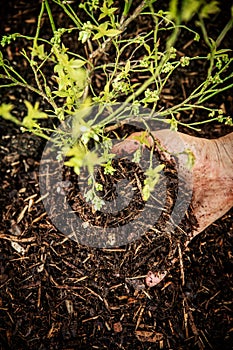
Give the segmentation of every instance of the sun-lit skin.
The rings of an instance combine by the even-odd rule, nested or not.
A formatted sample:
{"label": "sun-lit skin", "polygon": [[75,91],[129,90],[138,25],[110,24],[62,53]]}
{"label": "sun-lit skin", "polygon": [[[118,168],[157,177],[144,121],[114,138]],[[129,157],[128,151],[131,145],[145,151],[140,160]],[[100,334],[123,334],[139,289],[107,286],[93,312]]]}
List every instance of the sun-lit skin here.
{"label": "sun-lit skin", "polygon": [[[198,227],[193,233],[194,236],[201,232],[210,225],[225,214],[233,205],[233,132],[223,137],[216,139],[208,139],[191,136],[177,132],[172,132],[169,129],[152,132],[153,137],[148,136],[147,139],[152,147],[155,139],[159,140],[162,147],[172,154],[179,154],[179,159],[180,165],[179,171],[185,171],[185,164],[187,160],[187,156],[182,152],[188,149],[192,152],[195,158],[194,166],[192,168],[193,189],[192,198],[192,206],[198,223]],[[138,149],[140,144],[134,137],[138,138],[142,133],[138,132],[132,134],[126,139],[113,147],[112,152],[120,155],[122,152],[131,153]]]}

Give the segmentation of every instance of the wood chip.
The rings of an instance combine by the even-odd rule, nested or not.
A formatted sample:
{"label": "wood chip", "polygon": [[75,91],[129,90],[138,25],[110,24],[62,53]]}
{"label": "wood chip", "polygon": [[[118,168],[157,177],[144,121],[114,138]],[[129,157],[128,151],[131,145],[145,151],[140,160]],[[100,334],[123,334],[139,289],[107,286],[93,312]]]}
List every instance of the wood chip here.
{"label": "wood chip", "polygon": [[122,332],[123,329],[122,326],[121,322],[117,322],[113,324],[113,329],[115,333],[119,333]]}
{"label": "wood chip", "polygon": [[142,342],[157,342],[162,340],[163,339],[163,335],[164,334],[153,331],[137,330],[136,332],[135,330],[136,337]]}
{"label": "wood chip", "polygon": [[16,242],[11,241],[11,245],[13,249],[17,251],[19,254],[24,255],[26,251],[24,247],[23,247],[19,244]]}
{"label": "wood chip", "polygon": [[23,209],[19,215],[17,219],[17,224],[22,220],[28,208],[28,205],[26,205]]}

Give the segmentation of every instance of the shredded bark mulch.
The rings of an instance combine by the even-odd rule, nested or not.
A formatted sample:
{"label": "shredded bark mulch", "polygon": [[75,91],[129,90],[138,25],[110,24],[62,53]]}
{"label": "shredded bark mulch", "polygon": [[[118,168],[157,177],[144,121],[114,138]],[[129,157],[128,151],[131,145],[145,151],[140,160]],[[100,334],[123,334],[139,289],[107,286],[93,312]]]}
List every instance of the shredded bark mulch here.
{"label": "shredded bark mulch", "polygon": [[[37,349],[41,350],[114,349],[231,349],[233,340],[232,327],[232,231],[232,209],[220,219],[191,241],[186,250],[184,245],[195,222],[190,207],[179,229],[171,233],[163,230],[176,199],[177,179],[175,159],[171,163],[164,161],[166,167],[161,180],[161,186],[166,185],[166,198],[159,198],[159,188],[155,206],[163,200],[164,210],[153,229],[134,239],[137,232],[133,232],[127,244],[111,247],[111,241],[104,249],[80,243],[80,237],[65,235],[54,227],[44,207],[39,188],[39,165],[45,142],[35,136],[20,132],[15,125],[0,119],[1,140],[0,153],[1,161],[0,176],[1,180],[0,199],[1,216],[0,227],[0,350]],[[105,185],[100,197],[111,201],[117,198],[116,190],[118,182],[126,179],[134,189],[133,197],[123,199],[129,204],[126,211],[122,210],[117,216],[94,212],[82,195],[79,188],[82,184],[72,171],[64,166],[63,181],[67,181],[67,188],[60,187],[60,195],[83,220],[99,227],[122,227],[127,219],[132,221],[144,207],[140,187],[144,179],[143,171],[123,158],[113,163],[118,172],[113,176],[107,176],[99,170],[99,181]],[[8,1],[1,18],[1,34],[16,32],[33,35],[40,2]],[[203,77],[203,67],[198,64],[190,67],[188,75],[181,71],[169,83],[169,88],[161,97],[161,107],[176,103]],[[36,96],[19,88],[1,90],[1,102],[19,101],[19,116],[24,115],[23,100],[36,101]],[[229,5],[224,4],[219,15],[213,16],[207,26],[214,38],[224,26],[229,17]],[[216,122],[207,124],[198,135],[212,138],[226,134],[233,129]],[[233,110],[231,90],[210,101],[210,106],[224,106],[227,114],[232,115]],[[181,35],[178,48],[188,55],[188,51],[207,52],[203,42],[186,47],[187,37]],[[152,288],[146,287],[145,280],[148,271],[168,274],[159,284]],[[15,43],[7,49],[9,60],[18,64],[20,47]],[[131,30],[140,31],[140,25],[145,32],[148,25],[142,16]],[[232,30],[224,40],[223,48],[232,48]],[[60,203],[54,202],[53,213],[56,217],[60,212]],[[57,22],[62,23],[66,20],[57,8]],[[184,113],[180,118],[187,123],[189,116]],[[195,120],[203,120],[205,116],[199,113]],[[102,83],[96,78],[96,86]],[[22,66],[22,75],[27,73]],[[185,128],[180,131],[191,132]],[[156,156],[162,159],[158,151]],[[95,234],[91,239],[97,239]]]}

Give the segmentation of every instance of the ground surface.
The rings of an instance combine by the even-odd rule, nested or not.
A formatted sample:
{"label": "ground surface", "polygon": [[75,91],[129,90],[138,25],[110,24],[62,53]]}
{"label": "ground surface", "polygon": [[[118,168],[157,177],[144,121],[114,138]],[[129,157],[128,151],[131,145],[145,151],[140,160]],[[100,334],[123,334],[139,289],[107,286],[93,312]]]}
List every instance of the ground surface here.
{"label": "ground surface", "polygon": [[[134,243],[114,249],[94,249],[77,243],[61,234],[55,229],[48,218],[41,202],[38,186],[38,167],[44,144],[41,140],[34,136],[23,134],[13,125],[0,120],[1,138],[1,174],[0,206],[1,210],[0,231],[0,350],[38,349],[42,350],[107,349],[231,349],[233,340],[232,327],[232,221],[232,210],[194,239],[187,250],[179,257],[178,250],[173,247],[178,261],[171,266],[171,259],[166,259],[167,245],[166,236],[153,241],[150,236],[144,237]],[[2,33],[17,32],[34,33],[35,25],[35,16],[38,12],[38,5],[36,1],[29,4],[25,1],[9,1],[2,14],[1,23]],[[182,80],[187,91],[202,75],[202,66],[193,66],[188,77],[184,77],[182,72],[170,85],[173,99],[167,99],[164,95],[162,103],[175,103],[183,98],[183,90],[176,82]],[[145,288],[144,277],[150,269],[154,271],[159,260],[159,268],[166,268],[169,263],[169,271],[165,279],[152,289]],[[209,29],[214,38],[225,24],[229,15],[229,8],[224,4],[222,14],[213,17],[209,24]],[[14,88],[9,91],[1,90],[2,101],[18,101],[22,104],[24,98],[35,100],[28,92]],[[211,123],[204,127],[199,135],[214,138],[232,130],[228,127]],[[214,106],[224,106],[228,114],[233,115],[232,90],[209,102]],[[9,59],[16,62],[20,48],[14,44],[8,51]],[[223,48],[232,48],[232,31],[224,41]],[[187,38],[181,36],[179,44],[180,50],[187,42]],[[205,52],[206,46],[202,42],[194,49]],[[62,16],[58,11],[57,18],[62,22]],[[187,122],[187,115],[181,116]],[[195,117],[202,119],[202,115]]]}

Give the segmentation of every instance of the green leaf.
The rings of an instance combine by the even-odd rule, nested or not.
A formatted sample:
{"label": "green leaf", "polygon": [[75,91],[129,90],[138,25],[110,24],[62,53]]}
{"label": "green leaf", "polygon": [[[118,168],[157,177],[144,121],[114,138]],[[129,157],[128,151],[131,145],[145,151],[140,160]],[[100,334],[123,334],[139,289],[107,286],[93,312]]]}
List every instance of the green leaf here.
{"label": "green leaf", "polygon": [[186,149],[185,152],[187,154],[188,158],[186,164],[186,165],[189,170],[193,170],[192,169],[195,163],[195,157],[193,153],[190,149]]}
{"label": "green leaf", "polygon": [[191,20],[191,19],[198,11],[202,3],[202,0],[183,0],[182,4],[181,15],[181,21],[187,22]]}
{"label": "green leaf", "polygon": [[92,40],[96,40],[104,36],[104,34],[105,36],[107,31],[108,25],[109,23],[107,22],[105,22],[101,24],[97,27],[94,28],[97,29],[98,33],[97,31],[97,34],[95,34]]}
{"label": "green leaf", "polygon": [[109,37],[111,37],[121,34],[122,31],[120,30],[115,29],[111,29],[107,31],[105,35]]}
{"label": "green leaf", "polygon": [[31,47],[32,52],[32,56],[36,57],[36,56],[41,60],[42,60],[46,59],[48,55],[47,54],[44,50],[44,44],[40,44],[42,45],[35,45],[32,49]]}
{"label": "green leaf", "polygon": [[70,67],[68,68],[67,69],[68,77],[72,80],[76,82],[78,82],[79,90],[83,89],[86,81],[86,77],[87,77],[85,69],[81,68],[75,69],[71,67]]}
{"label": "green leaf", "polygon": [[8,104],[4,103],[0,106],[0,116],[2,116],[5,120],[9,120],[13,122],[18,125],[21,125],[21,123],[16,117],[11,114],[11,112],[14,106],[12,104]]}
{"label": "green leaf", "polygon": [[127,75],[129,73],[130,69],[130,60],[127,60],[125,67],[125,74]]}
{"label": "green leaf", "polygon": [[175,19],[176,19],[178,14],[177,15],[178,7],[178,0],[170,0],[169,7],[169,14],[170,18]]}
{"label": "green leaf", "polygon": [[131,138],[137,141],[142,145],[146,145],[149,149],[150,145],[150,143],[148,139],[149,134],[147,133],[149,132],[145,131],[141,133],[140,136],[134,136]]}
{"label": "green leaf", "polygon": [[146,201],[149,199],[151,193],[158,182],[160,177],[160,172],[164,169],[165,165],[164,164],[160,164],[155,168],[151,168],[147,169],[145,173],[147,177],[144,181],[144,186],[142,191],[143,195],[143,200]]}
{"label": "green leaf", "polygon": [[150,56],[151,54],[151,49],[149,45],[145,43],[144,42],[144,46],[147,51]]}
{"label": "green leaf", "polygon": [[80,174],[80,170],[83,165],[83,160],[85,156],[86,152],[86,149],[82,144],[78,143],[79,144],[76,144],[66,152],[66,156],[71,157],[68,161],[64,162],[65,165],[69,166],[74,168],[75,173],[79,175]]}
{"label": "green leaf", "polygon": [[77,69],[82,67],[87,63],[83,60],[79,59],[75,59],[70,61],[71,62],[70,66],[75,69]]}
{"label": "green leaf", "polygon": [[104,2],[103,7],[100,8],[101,12],[102,12],[99,17],[99,20],[101,20],[101,19],[106,17],[107,16],[111,17],[113,14],[118,8],[113,8],[115,7],[109,8],[107,7],[106,2]]}
{"label": "green leaf", "polygon": [[220,10],[219,6],[218,8],[219,2],[215,0],[211,1],[211,2],[206,4],[201,8],[200,15],[201,18],[209,18],[210,15],[218,13]]}
{"label": "green leaf", "polygon": [[87,147],[86,147],[80,142],[78,142],[71,148],[67,151],[66,152],[66,156],[71,158],[67,161],[64,164],[68,166],[73,167],[75,172],[78,174],[80,174],[81,167],[87,167],[89,174],[93,174],[94,170],[94,166],[102,163],[102,159],[98,157],[98,156],[95,151],[89,151]]}
{"label": "green leaf", "polygon": [[109,161],[105,164],[104,165],[104,174],[108,174],[113,175],[116,170],[111,164],[111,160]]}
{"label": "green leaf", "polygon": [[222,49],[220,50],[219,50],[215,52],[215,56],[224,54],[233,50],[229,49]]}
{"label": "green leaf", "polygon": [[37,101],[34,106],[28,101],[25,100],[24,102],[27,108],[27,114],[24,118],[22,122],[22,125],[28,129],[30,131],[35,128],[40,128],[39,124],[35,121],[39,119],[43,119],[47,118],[47,114],[39,110],[39,104]]}
{"label": "green leaf", "polygon": [[120,30],[114,29],[107,29],[109,24],[109,22],[105,22],[94,28],[97,29],[98,33],[96,34],[95,35],[92,40],[96,40],[104,36],[112,37],[120,34],[121,32]]}
{"label": "green leaf", "polygon": [[102,191],[103,189],[103,185],[99,183],[95,183],[95,187],[96,191]]}
{"label": "green leaf", "polygon": [[53,91],[53,94],[57,95],[56,96],[64,98],[65,97],[69,96],[69,91],[67,90],[62,90],[58,91]]}
{"label": "green leaf", "polygon": [[173,131],[177,131],[178,129],[178,123],[174,116],[172,116],[172,118],[167,120],[166,122],[170,124],[170,129]]}

